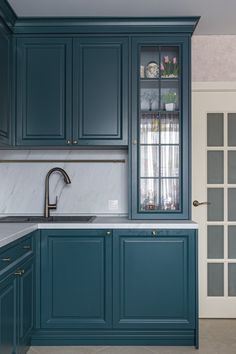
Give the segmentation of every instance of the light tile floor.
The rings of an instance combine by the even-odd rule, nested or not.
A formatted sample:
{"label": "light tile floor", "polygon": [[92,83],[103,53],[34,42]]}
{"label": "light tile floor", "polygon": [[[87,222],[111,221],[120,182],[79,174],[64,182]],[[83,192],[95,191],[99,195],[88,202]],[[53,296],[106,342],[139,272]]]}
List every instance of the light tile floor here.
{"label": "light tile floor", "polygon": [[171,347],[149,346],[90,346],[81,346],[73,347],[75,346],[59,347],[31,347],[27,354],[236,354],[236,320],[200,320],[200,347],[197,352],[194,347]]}

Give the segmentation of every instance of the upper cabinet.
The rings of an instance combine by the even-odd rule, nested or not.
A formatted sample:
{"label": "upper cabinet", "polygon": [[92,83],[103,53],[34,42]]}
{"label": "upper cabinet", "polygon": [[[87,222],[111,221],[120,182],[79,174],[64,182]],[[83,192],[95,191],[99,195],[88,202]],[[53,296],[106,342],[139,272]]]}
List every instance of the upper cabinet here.
{"label": "upper cabinet", "polygon": [[91,145],[127,145],[128,105],[128,40],[125,38],[103,38],[96,37],[94,38],[79,38],[74,40],[74,75],[73,79],[74,85],[73,99],[74,104],[73,123],[73,139],[80,145],[88,144]]}
{"label": "upper cabinet", "polygon": [[132,168],[131,179],[132,193],[131,197],[132,203],[132,218],[157,219],[174,219],[178,218],[187,219],[189,214],[189,139],[190,103],[189,50],[189,37],[185,36],[166,37],[156,36],[135,38],[132,44],[133,61],[132,82],[133,86],[132,95]]}
{"label": "upper cabinet", "polygon": [[67,141],[71,139],[72,131],[71,121],[72,115],[72,40],[65,38],[24,38],[17,40],[17,98],[16,121],[17,129],[16,144],[25,146],[56,145],[67,146]]}
{"label": "upper cabinet", "polygon": [[16,145],[27,146],[67,146],[74,147],[80,145],[127,145],[128,103],[128,44],[126,39],[114,38],[88,38],[74,38],[74,51],[71,38],[21,38],[17,40],[17,107],[16,114],[17,130]]}
{"label": "upper cabinet", "polygon": [[11,104],[10,99],[11,101],[11,96],[10,92],[11,88],[10,82],[11,78],[10,65],[11,67],[11,40],[10,35],[0,19],[0,145],[6,146],[10,144],[10,124]]}

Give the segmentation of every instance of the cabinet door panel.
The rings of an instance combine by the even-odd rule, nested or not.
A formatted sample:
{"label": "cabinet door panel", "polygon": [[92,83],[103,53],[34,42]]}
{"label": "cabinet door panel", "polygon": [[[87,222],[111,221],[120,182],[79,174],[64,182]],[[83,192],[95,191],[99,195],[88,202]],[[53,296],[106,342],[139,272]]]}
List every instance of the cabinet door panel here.
{"label": "cabinet door panel", "polygon": [[105,265],[110,263],[110,240],[105,238],[105,232],[71,231],[55,231],[50,232],[44,231],[42,238],[42,271],[41,275],[42,283],[42,327],[66,328],[69,327],[86,328],[91,327],[102,328],[109,327],[111,322],[110,293],[110,269]]}
{"label": "cabinet door panel", "polygon": [[48,38],[40,39],[33,38],[31,39],[19,39],[17,43],[18,56],[17,63],[17,145],[65,145],[67,139],[71,138],[71,82],[72,48],[71,39],[52,39]]}
{"label": "cabinet door panel", "polygon": [[34,264],[32,260],[21,266],[23,267],[20,268],[24,269],[24,273],[19,279],[19,301],[20,299],[19,306],[19,343],[18,350],[19,354],[26,352],[30,344],[30,337],[31,331],[33,327],[33,317],[34,295]]}
{"label": "cabinet door panel", "polygon": [[0,54],[1,52],[0,59],[0,144],[9,145],[10,141],[10,52],[11,46],[10,37],[1,26],[1,19],[0,21]]}
{"label": "cabinet door panel", "polygon": [[86,38],[82,39],[76,39],[74,46],[75,51],[74,62],[74,133],[80,144],[100,145],[113,144],[119,145],[127,143],[127,125],[128,103],[127,99],[128,89],[128,48],[126,39],[112,38]]}
{"label": "cabinet door panel", "polygon": [[136,37],[132,39],[132,118],[131,127],[132,147],[130,182],[130,204],[131,208],[130,213],[132,219],[188,219],[190,215],[189,174],[189,141],[190,127],[189,123],[190,111],[190,101],[189,52],[190,40],[184,35],[178,35],[171,37],[160,36]]}
{"label": "cabinet door panel", "polygon": [[159,232],[157,237],[151,237],[151,231],[134,232],[136,231],[117,231],[114,238],[114,306],[114,325],[118,328],[174,328],[194,328],[195,322],[194,314],[195,302],[195,293],[194,289],[195,269],[194,240],[192,232],[173,232],[169,231],[166,234]]}
{"label": "cabinet door panel", "polygon": [[3,280],[0,284],[0,354],[12,354],[15,352],[16,338],[16,278],[11,277],[6,280]]}

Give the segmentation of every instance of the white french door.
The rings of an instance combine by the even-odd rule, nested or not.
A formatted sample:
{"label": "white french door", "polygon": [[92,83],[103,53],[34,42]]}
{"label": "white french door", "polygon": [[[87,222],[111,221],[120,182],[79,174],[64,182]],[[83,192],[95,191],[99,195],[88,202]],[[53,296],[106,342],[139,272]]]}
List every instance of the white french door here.
{"label": "white french door", "polygon": [[236,84],[218,83],[210,85],[198,83],[193,87],[192,102],[192,201],[209,202],[210,204],[201,204],[192,208],[192,219],[199,224],[199,312],[201,318],[236,318]]}

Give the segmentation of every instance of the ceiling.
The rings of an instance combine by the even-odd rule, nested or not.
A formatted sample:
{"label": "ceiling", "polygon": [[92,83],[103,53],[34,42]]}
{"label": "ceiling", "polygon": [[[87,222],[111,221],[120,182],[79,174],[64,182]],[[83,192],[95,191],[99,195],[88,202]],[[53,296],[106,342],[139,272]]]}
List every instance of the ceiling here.
{"label": "ceiling", "polygon": [[236,0],[143,0],[7,0],[19,17],[46,17],[57,16],[61,17],[102,16],[110,16],[114,17],[125,16],[142,16],[146,17],[179,16],[201,16],[201,19],[194,34],[201,35],[231,35],[236,34],[236,23],[235,19],[236,13]]}

